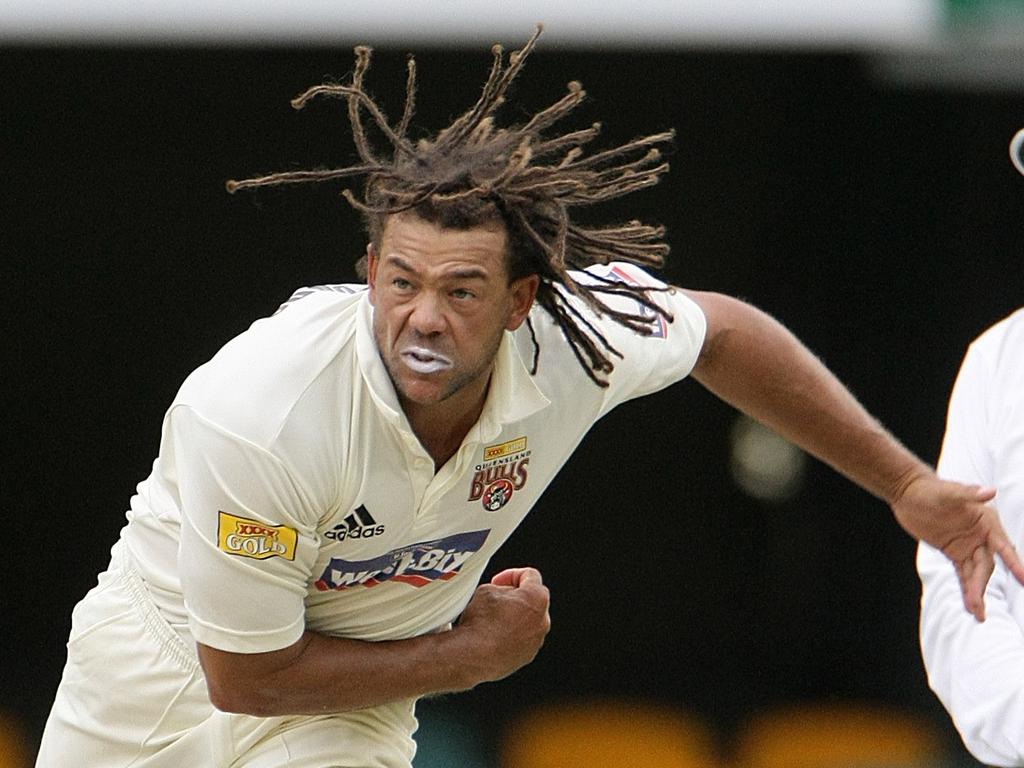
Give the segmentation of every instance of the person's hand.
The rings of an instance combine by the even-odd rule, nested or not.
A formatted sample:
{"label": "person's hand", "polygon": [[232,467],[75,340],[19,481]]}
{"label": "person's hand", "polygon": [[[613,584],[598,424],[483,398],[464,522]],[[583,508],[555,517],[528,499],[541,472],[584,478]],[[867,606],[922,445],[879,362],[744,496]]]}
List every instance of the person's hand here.
{"label": "person's hand", "polygon": [[480,585],[459,620],[455,630],[468,639],[464,662],[481,682],[502,679],[532,661],[541,647],[550,628],[549,606],[550,598],[548,589],[543,584],[541,574],[534,568],[517,568],[503,571],[495,575],[489,584]]}
{"label": "person's hand", "polygon": [[1002,526],[996,509],[988,503],[996,497],[995,489],[944,481],[930,473],[922,473],[911,480],[892,506],[896,519],[906,531],[943,552],[956,568],[965,607],[979,621],[984,621],[984,591],[993,572],[996,554],[1017,580],[1024,585],[1024,567]]}

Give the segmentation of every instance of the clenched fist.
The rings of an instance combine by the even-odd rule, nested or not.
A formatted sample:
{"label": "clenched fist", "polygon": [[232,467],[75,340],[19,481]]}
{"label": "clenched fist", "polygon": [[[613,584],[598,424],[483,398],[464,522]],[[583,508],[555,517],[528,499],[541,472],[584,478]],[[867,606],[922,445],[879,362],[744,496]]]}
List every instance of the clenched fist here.
{"label": "clenched fist", "polygon": [[460,634],[464,643],[464,661],[467,673],[478,682],[494,681],[504,678],[533,660],[542,645],[550,627],[549,605],[550,599],[548,588],[544,586],[541,575],[536,569],[527,567],[505,570],[495,575],[489,583],[478,586],[473,597],[460,618],[457,626],[453,631]]}

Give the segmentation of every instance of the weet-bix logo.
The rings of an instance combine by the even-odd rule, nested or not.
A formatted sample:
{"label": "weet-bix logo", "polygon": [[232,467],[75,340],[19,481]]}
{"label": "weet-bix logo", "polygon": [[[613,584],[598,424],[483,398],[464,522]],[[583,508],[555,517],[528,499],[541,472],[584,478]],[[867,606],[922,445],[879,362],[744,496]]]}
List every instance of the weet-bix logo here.
{"label": "weet-bix logo", "polygon": [[319,591],[339,591],[359,587],[372,587],[387,581],[393,581],[419,588],[437,581],[446,581],[456,577],[464,565],[481,549],[489,533],[488,529],[454,534],[438,539],[405,545],[368,560],[352,561],[336,557],[331,558],[314,586]]}
{"label": "weet-bix logo", "polygon": [[335,526],[324,534],[328,538],[339,542],[349,539],[362,539],[384,534],[385,526],[376,522],[364,505],[360,506],[345,518],[343,522]]}

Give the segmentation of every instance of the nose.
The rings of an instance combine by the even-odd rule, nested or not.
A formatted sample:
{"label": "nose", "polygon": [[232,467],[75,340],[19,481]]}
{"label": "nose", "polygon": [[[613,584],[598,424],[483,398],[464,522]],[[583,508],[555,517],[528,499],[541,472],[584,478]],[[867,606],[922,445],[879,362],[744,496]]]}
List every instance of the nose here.
{"label": "nose", "polygon": [[445,327],[445,322],[442,302],[433,292],[423,291],[416,298],[409,319],[409,325],[414,331],[423,336],[429,336],[437,334],[443,331]]}

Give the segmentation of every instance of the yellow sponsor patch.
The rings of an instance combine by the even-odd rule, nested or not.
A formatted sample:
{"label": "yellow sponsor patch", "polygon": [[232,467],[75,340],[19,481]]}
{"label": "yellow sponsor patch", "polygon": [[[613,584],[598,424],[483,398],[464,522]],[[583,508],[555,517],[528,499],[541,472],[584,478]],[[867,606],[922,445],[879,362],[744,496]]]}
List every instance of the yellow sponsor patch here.
{"label": "yellow sponsor patch", "polygon": [[218,519],[218,548],[227,553],[261,560],[273,557],[282,557],[288,560],[294,560],[297,541],[297,530],[286,526],[273,526],[257,521],[236,516],[220,511]]}
{"label": "yellow sponsor patch", "polygon": [[523,436],[507,442],[487,447],[484,449],[483,460],[486,461],[517,453],[526,450],[527,438]]}

